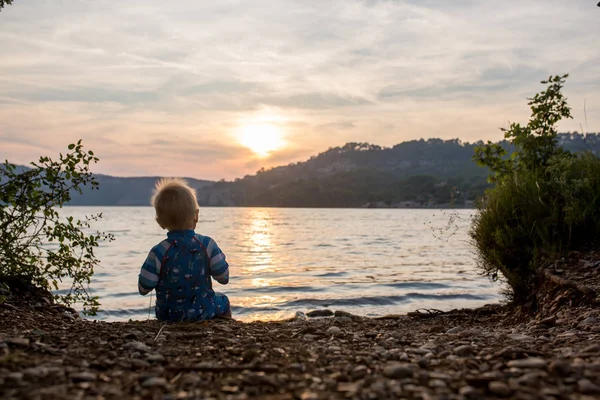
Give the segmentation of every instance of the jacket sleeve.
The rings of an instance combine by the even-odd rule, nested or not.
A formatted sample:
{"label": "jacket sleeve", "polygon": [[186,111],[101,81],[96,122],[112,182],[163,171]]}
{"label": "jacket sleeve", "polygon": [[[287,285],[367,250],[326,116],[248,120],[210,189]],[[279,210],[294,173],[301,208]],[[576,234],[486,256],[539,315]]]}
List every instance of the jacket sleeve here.
{"label": "jacket sleeve", "polygon": [[152,291],[158,285],[160,273],[161,263],[159,256],[157,253],[156,248],[153,248],[150,252],[141,269],[138,278],[138,290],[141,295],[145,295]]}
{"label": "jacket sleeve", "polygon": [[209,268],[211,276],[218,282],[224,285],[229,282],[229,266],[226,260],[226,256],[221,250],[213,239],[210,239],[207,247],[207,251],[209,258]]}

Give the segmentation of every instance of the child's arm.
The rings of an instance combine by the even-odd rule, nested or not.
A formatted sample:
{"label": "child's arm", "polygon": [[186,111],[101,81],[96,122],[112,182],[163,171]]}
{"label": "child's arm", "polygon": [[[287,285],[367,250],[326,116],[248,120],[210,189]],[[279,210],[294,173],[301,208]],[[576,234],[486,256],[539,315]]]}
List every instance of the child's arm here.
{"label": "child's arm", "polygon": [[226,260],[225,254],[223,253],[214,240],[210,239],[207,247],[207,251],[209,256],[209,268],[211,276],[219,283],[225,285],[229,282],[229,266]]}
{"label": "child's arm", "polygon": [[141,269],[138,280],[138,290],[141,295],[145,295],[152,291],[158,285],[161,263],[161,262],[153,248],[149,254]]}

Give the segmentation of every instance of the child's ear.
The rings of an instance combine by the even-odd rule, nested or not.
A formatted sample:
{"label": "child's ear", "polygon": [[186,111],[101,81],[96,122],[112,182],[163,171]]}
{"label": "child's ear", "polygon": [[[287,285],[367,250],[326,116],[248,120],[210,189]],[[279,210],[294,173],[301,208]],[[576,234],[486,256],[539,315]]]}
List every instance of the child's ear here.
{"label": "child's ear", "polygon": [[199,209],[196,210],[196,215],[194,221],[195,224],[197,224],[199,219]]}
{"label": "child's ear", "polygon": [[156,221],[162,229],[166,229],[166,227],[162,225],[157,216],[155,219]]}

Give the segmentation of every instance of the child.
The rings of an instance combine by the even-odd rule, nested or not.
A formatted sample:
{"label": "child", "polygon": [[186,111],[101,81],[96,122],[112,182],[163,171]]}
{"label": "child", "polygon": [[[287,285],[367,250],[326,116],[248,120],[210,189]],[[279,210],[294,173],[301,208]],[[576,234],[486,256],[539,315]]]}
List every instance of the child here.
{"label": "child", "polygon": [[213,292],[211,276],[224,286],[229,280],[229,269],[225,257],[213,239],[194,233],[198,219],[198,207],[195,191],[180,179],[161,179],[157,183],[151,202],[155,209],[157,223],[164,229],[168,229],[167,238],[157,245],[153,247],[142,267],[139,277],[138,288],[141,295],[147,295],[152,289],[156,289],[156,316],[159,320],[173,322],[206,320],[219,316],[231,317],[231,310],[229,300],[226,295]]}

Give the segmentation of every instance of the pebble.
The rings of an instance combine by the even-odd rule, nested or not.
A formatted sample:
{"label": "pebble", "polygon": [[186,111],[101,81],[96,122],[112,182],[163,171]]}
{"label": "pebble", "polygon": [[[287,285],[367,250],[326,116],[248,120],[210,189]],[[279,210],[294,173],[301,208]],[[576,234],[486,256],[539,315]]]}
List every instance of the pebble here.
{"label": "pebble", "polygon": [[298,310],[293,318],[294,321],[306,321],[307,319],[306,313],[299,311]]}
{"label": "pebble", "polygon": [[541,320],[540,322],[539,320],[539,325],[544,325],[548,327],[551,327],[555,325],[557,321],[557,320],[556,316],[552,316]]}
{"label": "pebble", "polygon": [[461,357],[466,357],[471,355],[475,352],[474,351],[473,347],[469,345],[463,345],[455,348],[454,351],[455,354]]}
{"label": "pebble", "polygon": [[389,378],[396,379],[400,379],[404,378],[411,377],[416,369],[416,365],[412,364],[404,363],[394,363],[392,364],[388,364],[383,370],[383,375]]}
{"label": "pebble", "polygon": [[28,347],[30,344],[30,340],[27,338],[13,337],[15,338],[9,338],[4,341],[9,345],[11,345],[17,347]]}
{"label": "pebble", "polygon": [[475,388],[471,386],[464,386],[459,389],[459,394],[465,397],[466,398],[476,398],[480,397],[480,395],[479,391]]}
{"label": "pebble", "polygon": [[447,388],[447,384],[445,381],[438,379],[431,379],[429,382],[428,386],[432,388],[436,388],[443,389]]}
{"label": "pebble", "polygon": [[335,336],[340,335],[342,332],[340,328],[336,326],[331,326],[327,331],[327,333]]}
{"label": "pebble", "polygon": [[326,317],[330,317],[334,315],[334,313],[330,310],[314,310],[312,311],[311,311],[306,314],[309,318]]}
{"label": "pebble", "polygon": [[16,383],[18,383],[22,381],[24,377],[24,374],[21,372],[12,372],[7,376],[7,380]]}
{"label": "pebble", "polygon": [[577,382],[577,384],[579,392],[586,394],[599,394],[600,392],[600,386],[597,385],[588,379],[582,379]]}
{"label": "pebble", "polygon": [[508,397],[512,394],[512,390],[506,383],[499,381],[493,381],[489,383],[488,390],[492,393],[500,397]]}
{"label": "pebble", "polygon": [[579,325],[584,325],[582,326],[588,325],[592,325],[598,322],[599,322],[598,318],[593,317],[589,317],[581,321]]}
{"label": "pebble", "polygon": [[361,318],[357,316],[348,312],[340,310],[336,310],[333,315],[337,318],[345,318],[356,319]]}
{"label": "pebble", "polygon": [[452,328],[446,331],[446,334],[456,334],[460,332],[461,330],[461,328],[459,327],[455,327],[453,328]]}
{"label": "pebble", "polygon": [[563,376],[565,376],[571,373],[572,369],[571,364],[568,360],[556,360],[551,362],[548,368],[549,372],[554,375]]}
{"label": "pebble", "polygon": [[418,361],[419,368],[420,367],[424,369],[427,369],[431,364],[431,362],[429,358],[424,358],[426,357],[422,358]]}
{"label": "pebble", "polygon": [[547,364],[546,360],[539,358],[532,357],[530,358],[512,360],[507,363],[507,366],[511,368],[546,368]]}
{"label": "pebble", "polygon": [[362,365],[358,365],[352,372],[352,378],[355,379],[361,379],[363,378],[369,374],[369,370],[366,366]]}
{"label": "pebble", "polygon": [[301,400],[318,400],[319,398],[318,394],[314,392],[310,391],[306,391],[302,393],[300,397]]}
{"label": "pebble", "polygon": [[94,381],[97,379],[97,375],[93,373],[84,371],[84,372],[75,373],[70,375],[70,379],[74,382],[76,383],[81,382],[89,382]]}
{"label": "pebble", "polygon": [[540,374],[538,373],[528,373],[523,375],[516,380],[517,383],[524,386],[533,387],[538,387],[542,378]]}
{"label": "pebble", "polygon": [[138,341],[134,341],[132,342],[127,343],[122,347],[135,350],[137,351],[146,352],[152,351],[150,347],[144,343]]}
{"label": "pebble", "polygon": [[142,387],[146,388],[165,387],[167,386],[167,382],[165,378],[161,377],[151,377],[147,379],[142,383]]}
{"label": "pebble", "polygon": [[165,360],[164,356],[163,356],[160,354],[149,354],[147,357],[147,361],[152,362],[158,362],[156,363],[164,362]]}
{"label": "pebble", "polygon": [[180,381],[182,385],[189,385],[191,386],[196,384],[201,381],[201,380],[200,376],[196,373],[187,373],[181,377],[181,381]]}
{"label": "pebble", "polygon": [[518,333],[511,333],[513,334],[508,334],[507,337],[513,340],[518,341],[530,341],[535,340],[533,337]]}
{"label": "pebble", "polygon": [[581,353],[596,353],[600,352],[600,345],[598,344],[593,344],[581,350]]}

